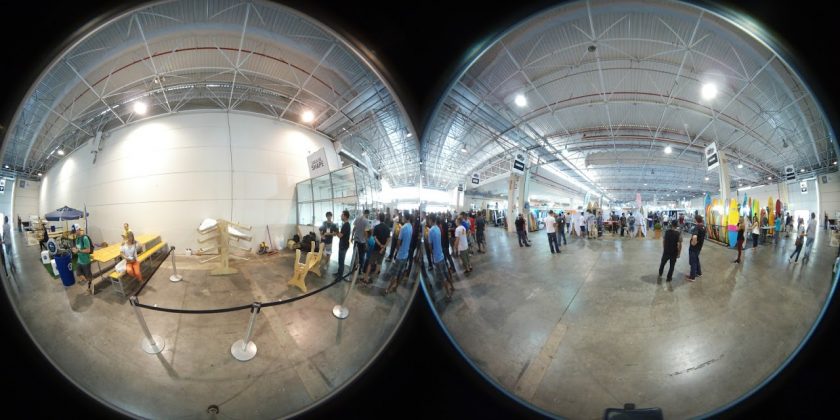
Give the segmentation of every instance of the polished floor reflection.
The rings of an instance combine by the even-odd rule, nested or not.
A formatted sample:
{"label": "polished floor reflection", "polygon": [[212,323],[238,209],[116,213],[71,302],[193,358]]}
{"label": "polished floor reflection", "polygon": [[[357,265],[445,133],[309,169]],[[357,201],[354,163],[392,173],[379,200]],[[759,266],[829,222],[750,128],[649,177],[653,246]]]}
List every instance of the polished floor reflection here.
{"label": "polished floor reflection", "polygon": [[[274,418],[291,414],[322,398],[341,385],[370,361],[396,327],[407,305],[412,288],[400,287],[397,293],[384,298],[373,288],[355,290],[348,301],[350,317],[341,321],[332,316],[332,307],[343,298],[350,283],[344,282],[311,297],[279,307],[265,308],[258,315],[252,340],[259,347],[255,358],[245,363],[231,357],[231,345],[245,334],[250,315],[248,310],[230,313],[197,315],[142,311],[151,331],[166,340],[164,352],[150,356],[140,348],[142,332],[128,301],[113,291],[108,280],[98,280],[96,295],[88,296],[82,286],[63,287],[60,280],[50,278],[40,263],[37,246],[26,246],[19,233],[14,233],[14,258],[18,273],[8,287],[29,329],[44,352],[81,387],[135,415],[150,418],[206,418],[209,405],[217,405],[222,416],[230,418]],[[171,264],[167,259],[141,294],[141,303],[164,307],[194,309],[222,308],[299,295],[297,289],[288,290],[293,254],[284,250],[279,256],[253,256],[251,261],[232,263],[242,271],[232,276],[212,277],[205,275],[212,267],[199,264],[198,257],[177,256],[177,270],[185,279],[179,283],[170,283]],[[329,280],[309,274],[306,281],[310,291],[327,284]],[[337,269],[335,260],[329,267],[330,274]]]}
{"label": "polished floor reflection", "polygon": [[435,304],[453,338],[477,365],[508,390],[542,408],[573,419],[601,419],[604,409],[632,402],[639,407],[661,407],[667,419],[701,415],[726,404],[758,385],[790,355],[814,323],[831,286],[831,272],[838,248],[829,246],[825,231],[819,231],[809,263],[789,264],[787,258],[793,247],[793,238],[783,238],[779,245],[765,245],[746,250],[742,264],[733,264],[735,252],[707,241],[701,253],[702,277],[692,284],[683,279],[688,272],[687,234],[682,255],[677,261],[672,284],[656,281],[662,241],[607,236],[597,240],[570,238],[561,254],[551,255],[545,232],[531,233],[533,247],[518,247],[515,235],[492,227],[488,233],[488,253],[473,256],[474,272],[466,276],[459,271],[454,299],[447,304],[439,287],[434,289]]}

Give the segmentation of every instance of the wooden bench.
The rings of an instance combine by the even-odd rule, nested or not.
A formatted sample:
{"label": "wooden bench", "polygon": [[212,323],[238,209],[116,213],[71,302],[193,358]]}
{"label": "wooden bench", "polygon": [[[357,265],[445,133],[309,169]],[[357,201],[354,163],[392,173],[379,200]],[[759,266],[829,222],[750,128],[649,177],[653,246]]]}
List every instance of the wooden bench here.
{"label": "wooden bench", "polygon": [[298,287],[302,292],[307,293],[307,288],[305,282],[305,277],[307,273],[312,272],[320,277],[320,264],[323,253],[325,247],[325,243],[321,242],[320,243],[318,252],[315,252],[316,243],[314,241],[311,246],[311,251],[307,254],[304,262],[300,263],[301,251],[299,248],[295,252],[295,259],[293,263],[294,270],[294,274],[287,284],[291,286]]}
{"label": "wooden bench", "polygon": [[[149,259],[153,255],[168,246],[166,243],[161,241],[146,250],[138,256],[137,260],[140,264],[141,272],[142,268],[143,262]],[[126,296],[122,281],[124,278],[131,278],[124,272],[121,273],[114,270],[108,276],[113,286],[118,286],[113,289],[120,292],[124,296]]]}

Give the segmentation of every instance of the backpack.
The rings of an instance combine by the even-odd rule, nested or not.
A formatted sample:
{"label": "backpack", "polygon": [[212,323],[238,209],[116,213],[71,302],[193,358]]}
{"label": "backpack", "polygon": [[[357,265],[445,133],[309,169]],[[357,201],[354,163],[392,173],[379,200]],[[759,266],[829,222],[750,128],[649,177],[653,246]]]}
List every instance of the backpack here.
{"label": "backpack", "polygon": [[795,245],[798,247],[803,245],[803,241],[802,236],[798,236],[795,242]]}
{"label": "backpack", "polygon": [[88,255],[92,255],[94,251],[95,247],[93,242],[88,235],[84,235],[83,238],[87,238],[90,246],[90,254]]}

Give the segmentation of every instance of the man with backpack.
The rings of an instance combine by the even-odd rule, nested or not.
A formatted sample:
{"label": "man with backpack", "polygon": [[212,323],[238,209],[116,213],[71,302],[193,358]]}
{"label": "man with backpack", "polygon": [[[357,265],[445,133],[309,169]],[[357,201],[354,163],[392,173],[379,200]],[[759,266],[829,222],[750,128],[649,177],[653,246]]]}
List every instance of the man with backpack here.
{"label": "man with backpack", "polygon": [[631,238],[636,236],[635,225],[636,221],[635,217],[632,212],[631,212],[627,221],[628,221],[629,229],[629,234]]}
{"label": "man with backpack", "polygon": [[624,213],[623,212],[619,220],[620,222],[620,236],[624,237],[624,233],[627,221],[627,218],[626,218]]}
{"label": "man with backpack", "polygon": [[93,277],[91,269],[91,255],[93,252],[93,244],[89,237],[85,234],[85,230],[83,228],[79,228],[76,233],[75,246],[70,250],[75,254],[77,254],[77,274],[84,277],[87,281],[88,287],[88,294],[93,295],[92,286]]}

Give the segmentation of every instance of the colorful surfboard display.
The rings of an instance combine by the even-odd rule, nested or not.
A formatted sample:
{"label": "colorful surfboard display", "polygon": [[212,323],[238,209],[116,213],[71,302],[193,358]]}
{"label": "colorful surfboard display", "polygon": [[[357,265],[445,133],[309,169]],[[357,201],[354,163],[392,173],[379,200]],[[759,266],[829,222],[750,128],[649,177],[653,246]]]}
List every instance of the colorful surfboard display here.
{"label": "colorful surfboard display", "polygon": [[727,216],[728,244],[730,248],[734,248],[736,243],[737,237],[737,226],[739,217],[738,210],[738,204],[737,199],[732,198],[730,202],[729,210]]}
{"label": "colorful surfboard display", "polygon": [[776,217],[778,218],[783,217],[782,208],[782,203],[778,198],[776,201]]}
{"label": "colorful surfboard display", "polygon": [[757,217],[760,221],[760,211],[759,200],[754,198],[753,203],[753,208],[752,217],[755,221]]}
{"label": "colorful surfboard display", "polygon": [[770,227],[768,234],[773,234],[773,227],[775,222],[774,209],[775,209],[774,202],[771,195],[771,197],[768,197],[768,205],[767,209],[768,213],[768,223]]}

